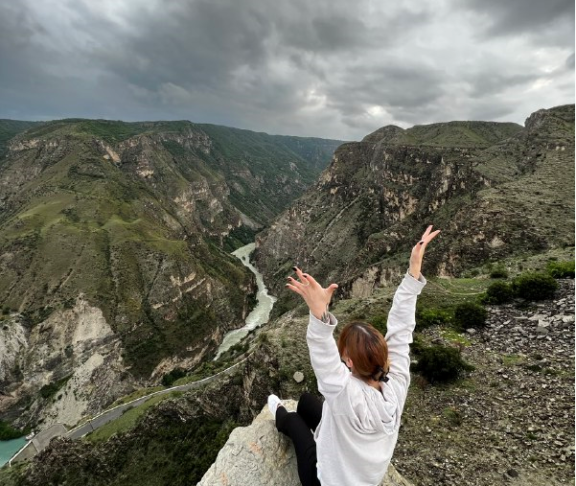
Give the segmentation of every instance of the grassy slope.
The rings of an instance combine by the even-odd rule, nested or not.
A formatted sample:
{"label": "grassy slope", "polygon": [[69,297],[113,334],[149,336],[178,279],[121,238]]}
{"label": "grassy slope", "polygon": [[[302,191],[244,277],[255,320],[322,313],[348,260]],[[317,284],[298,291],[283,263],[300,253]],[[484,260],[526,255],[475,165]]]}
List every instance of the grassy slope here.
{"label": "grassy slope", "polygon": [[450,122],[436,124],[415,126],[409,129],[404,132],[404,139],[401,139],[399,143],[408,143],[420,145],[442,146],[449,147],[487,147],[510,137],[522,130],[522,126],[512,123],[476,122]]}
{"label": "grassy slope", "polygon": [[[135,365],[135,371],[148,369],[160,358],[197,339],[199,330],[207,322],[215,321],[214,313],[202,309],[190,298],[184,305],[181,316],[173,322],[163,322],[162,316],[151,311],[147,300],[153,276],[151,272],[158,262],[177,262],[181,269],[192,268],[200,275],[217,273],[221,279],[224,274],[231,293],[244,283],[244,271],[236,265],[232,258],[201,244],[192,249],[176,234],[163,225],[164,210],[152,194],[137,191],[115,165],[93,158],[86,146],[78,145],[68,156],[51,166],[32,182],[36,188],[45,187],[12,217],[2,227],[0,245],[14,253],[22,266],[3,269],[0,280],[0,291],[5,305],[13,309],[25,310],[34,321],[43,319],[52,309],[64,307],[80,293],[103,310],[110,323],[119,315],[123,316],[114,327],[125,339],[129,356]],[[134,322],[141,319],[145,322],[137,331],[126,334]]]}

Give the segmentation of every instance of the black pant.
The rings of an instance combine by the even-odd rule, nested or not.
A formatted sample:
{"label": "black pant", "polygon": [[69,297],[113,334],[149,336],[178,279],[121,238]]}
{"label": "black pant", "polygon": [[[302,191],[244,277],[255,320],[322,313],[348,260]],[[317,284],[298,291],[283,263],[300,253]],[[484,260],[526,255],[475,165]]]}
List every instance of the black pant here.
{"label": "black pant", "polygon": [[312,394],[308,393],[304,393],[299,400],[296,412],[289,412],[282,406],[278,407],[276,414],[276,426],[278,430],[291,438],[294,444],[297,460],[299,476],[302,486],[321,486],[317,476],[316,461],[317,463],[316,444],[311,429],[314,431],[320,422],[322,414],[322,402]]}

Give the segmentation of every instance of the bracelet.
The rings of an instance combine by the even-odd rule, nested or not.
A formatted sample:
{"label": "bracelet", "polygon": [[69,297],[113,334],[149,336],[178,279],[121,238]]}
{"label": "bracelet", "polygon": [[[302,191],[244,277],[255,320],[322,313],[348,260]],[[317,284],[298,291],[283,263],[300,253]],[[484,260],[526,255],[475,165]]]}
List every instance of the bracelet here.
{"label": "bracelet", "polygon": [[413,278],[413,279],[418,280],[419,280],[419,278],[417,279],[410,271],[406,272],[409,273],[407,274]]}
{"label": "bracelet", "polygon": [[329,324],[330,322],[330,318],[328,308],[328,304],[326,308],[326,309],[321,316],[321,321],[326,324]]}

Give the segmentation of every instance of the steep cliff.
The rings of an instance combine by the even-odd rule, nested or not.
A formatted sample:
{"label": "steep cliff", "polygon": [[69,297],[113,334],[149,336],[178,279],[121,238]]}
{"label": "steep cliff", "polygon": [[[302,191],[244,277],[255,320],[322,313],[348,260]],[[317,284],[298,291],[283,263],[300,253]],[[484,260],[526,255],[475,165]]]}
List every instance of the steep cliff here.
{"label": "steep cliff", "polygon": [[0,384],[3,392],[0,413],[11,419],[18,417],[21,425],[32,418],[73,424],[85,413],[92,413],[128,390],[160,377],[178,363],[193,366],[214,348],[225,332],[240,325],[250,309],[255,282],[243,266],[228,251],[246,241],[313,181],[338,142],[301,139],[301,144],[314,154],[310,163],[288,147],[295,145],[295,137],[277,137],[235,129],[184,122],[131,123],[84,120],[67,120],[42,124],[12,139],[0,164],[0,301],[2,305],[3,335],[10,344],[0,361]]}
{"label": "steep cliff", "polygon": [[483,122],[456,122],[414,127],[407,130],[392,126],[382,128],[367,136],[362,142],[344,144],[336,152],[331,164],[321,175],[319,181],[257,237],[256,261],[274,290],[279,293],[291,268],[296,262],[323,281],[335,281],[341,284],[340,293],[346,295],[369,296],[375,287],[383,285],[405,270],[405,261],[411,246],[428,224],[433,223],[444,231],[427,258],[426,270],[443,275],[458,275],[465,269],[512,254],[529,254],[564,245],[574,245],[574,104],[535,112],[527,119],[524,129],[520,125]]}

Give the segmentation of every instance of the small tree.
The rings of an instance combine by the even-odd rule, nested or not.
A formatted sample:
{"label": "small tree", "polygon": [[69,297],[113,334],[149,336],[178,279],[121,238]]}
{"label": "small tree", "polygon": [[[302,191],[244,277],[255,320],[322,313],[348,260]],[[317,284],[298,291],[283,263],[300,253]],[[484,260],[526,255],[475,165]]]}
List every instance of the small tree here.
{"label": "small tree", "polygon": [[467,302],[457,306],[454,315],[454,320],[457,327],[460,330],[472,327],[473,328],[481,328],[485,326],[487,317],[487,311],[482,305],[472,302]]}
{"label": "small tree", "polygon": [[518,296],[529,301],[536,301],[554,298],[554,294],[558,287],[558,284],[552,276],[540,273],[526,273],[516,278],[513,282],[513,289]]}
{"label": "small tree", "polygon": [[547,270],[550,275],[555,278],[575,278],[575,262],[573,259],[572,261],[556,262],[549,262]]}
{"label": "small tree", "polygon": [[449,312],[445,310],[439,309],[418,309],[416,315],[416,328],[419,330],[427,328],[434,325],[445,325],[451,322],[452,318]]}
{"label": "small tree", "polygon": [[490,278],[497,279],[504,279],[508,278],[508,273],[507,269],[503,266],[499,266],[491,270],[490,277]]}
{"label": "small tree", "polygon": [[431,346],[420,350],[416,370],[420,373],[431,383],[447,383],[455,380],[465,371],[471,371],[475,368],[462,359],[459,351],[453,348],[442,346]]}
{"label": "small tree", "polygon": [[492,304],[501,304],[509,302],[513,300],[514,296],[514,291],[510,285],[502,281],[498,281],[493,283],[487,288],[486,295],[486,302]]}
{"label": "small tree", "polygon": [[180,368],[175,368],[168,373],[163,376],[162,380],[162,384],[165,386],[170,387],[174,382],[183,377],[186,376],[186,372],[184,369]]}

